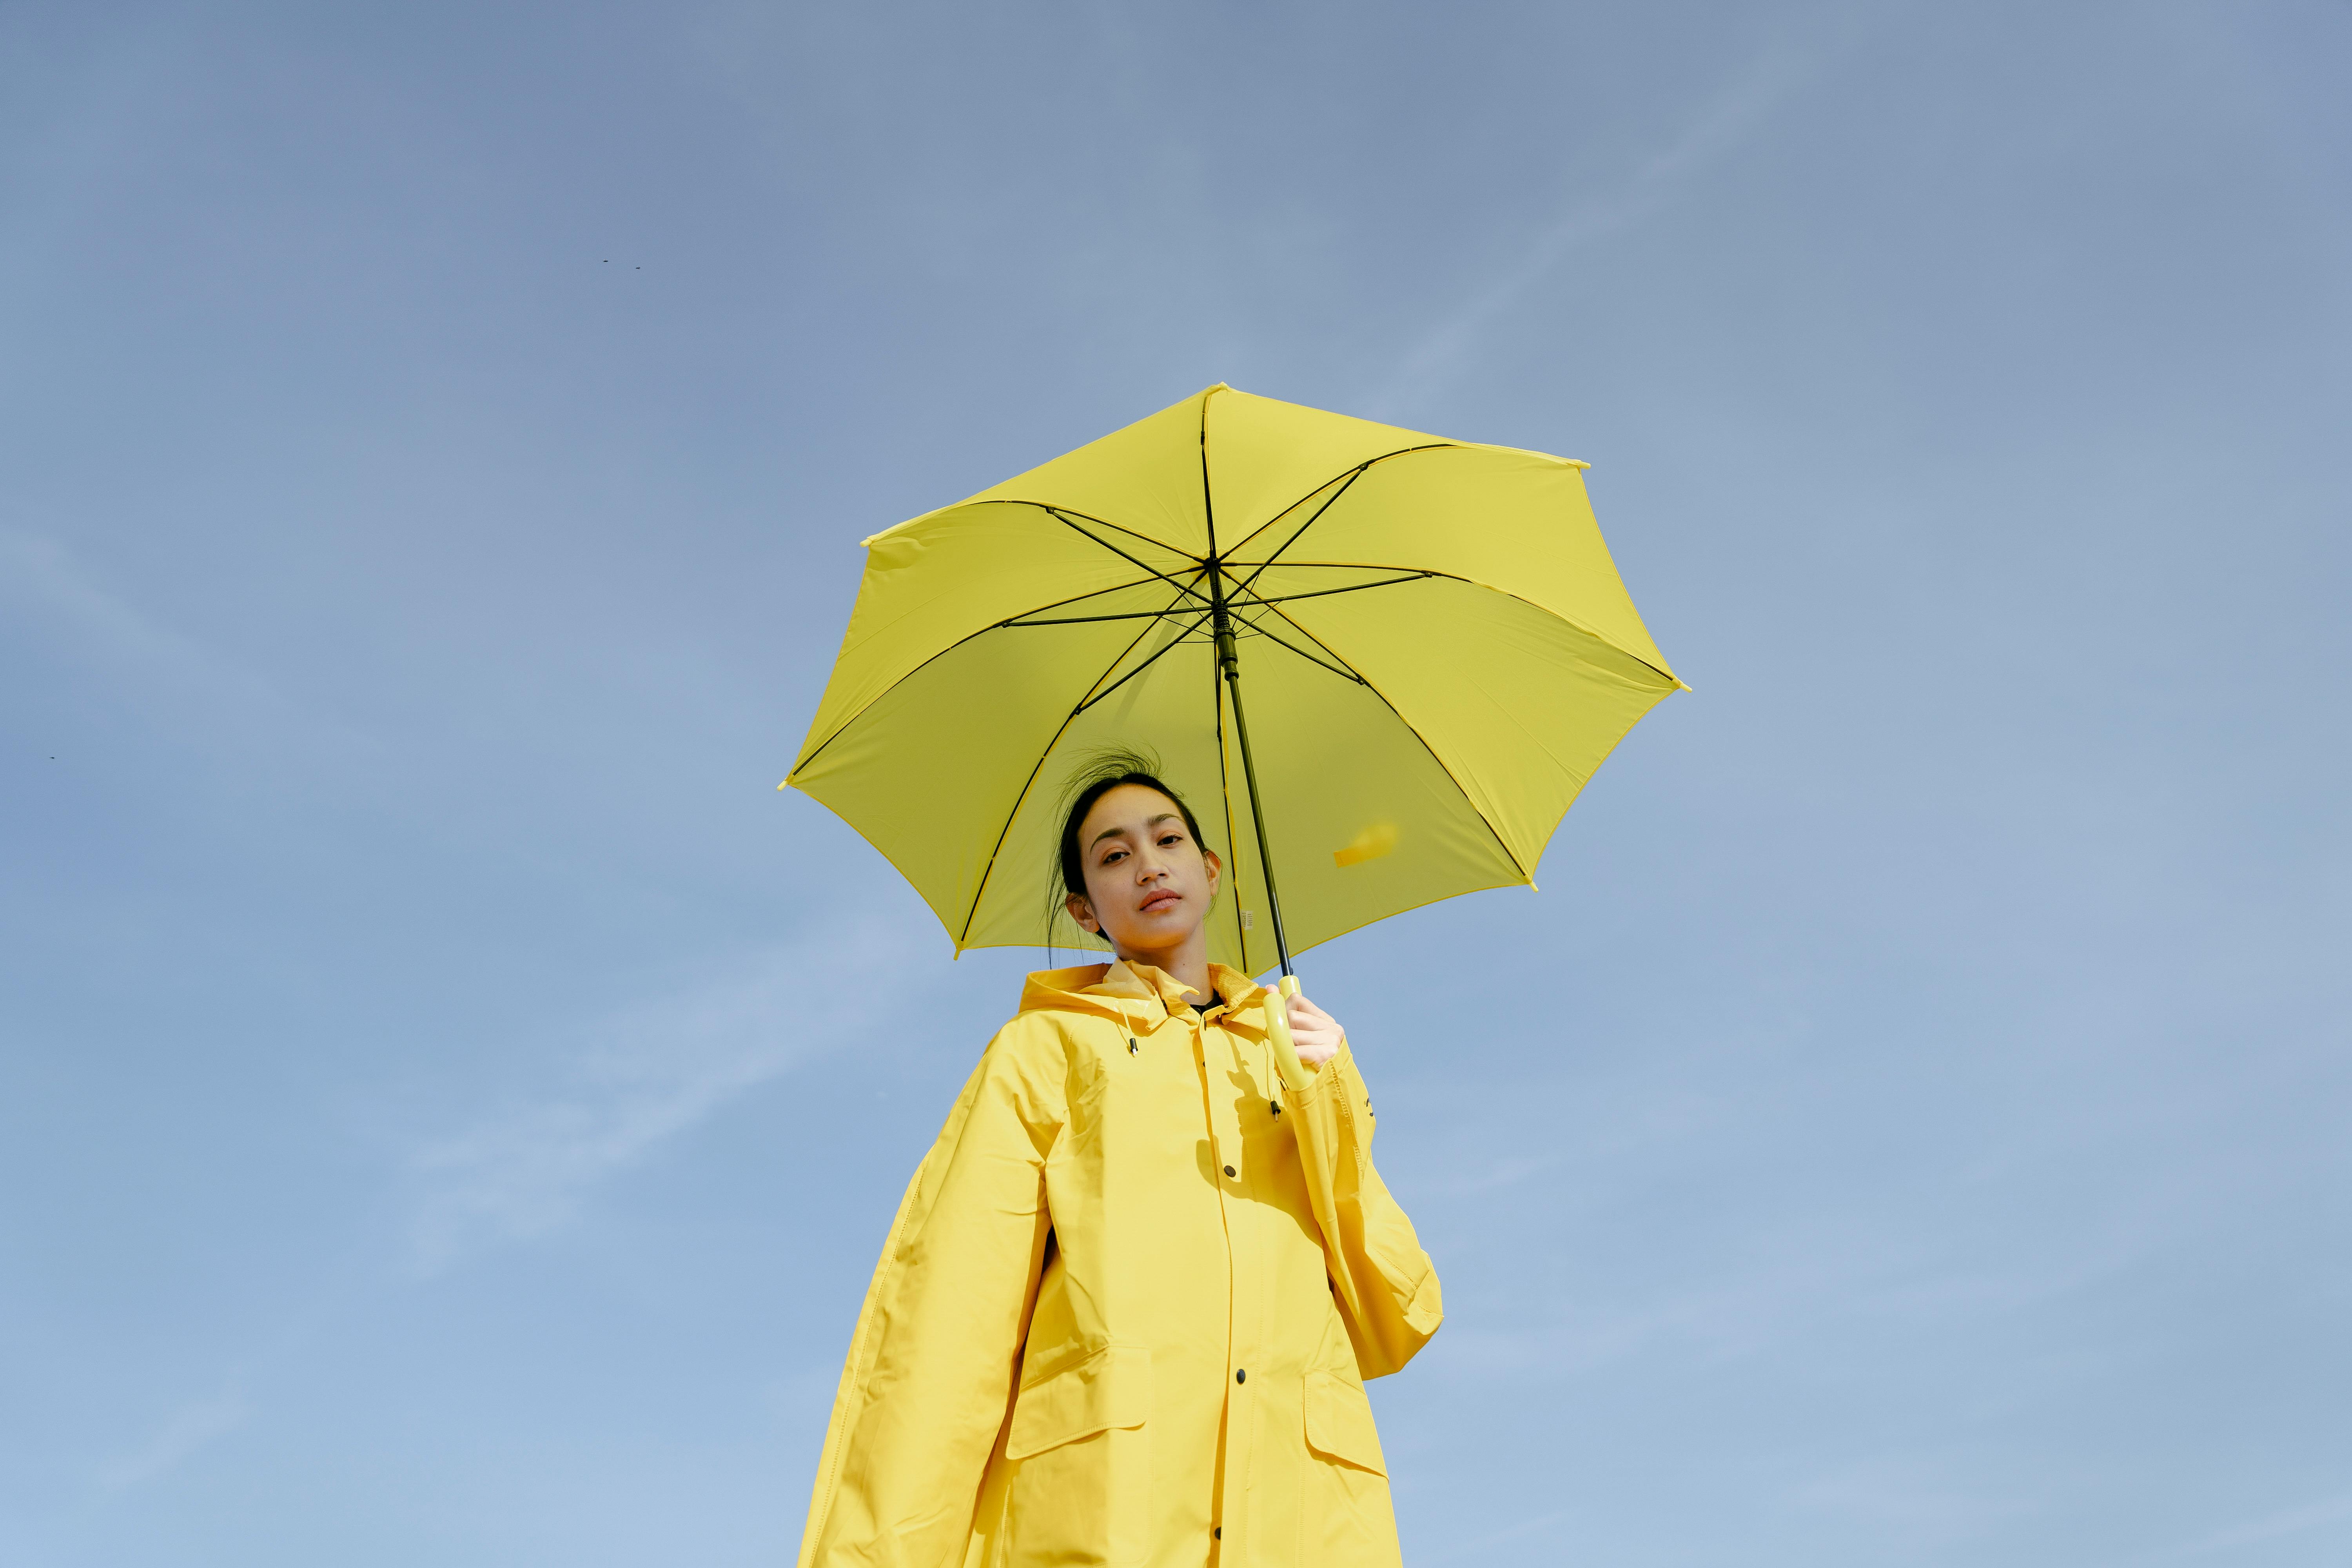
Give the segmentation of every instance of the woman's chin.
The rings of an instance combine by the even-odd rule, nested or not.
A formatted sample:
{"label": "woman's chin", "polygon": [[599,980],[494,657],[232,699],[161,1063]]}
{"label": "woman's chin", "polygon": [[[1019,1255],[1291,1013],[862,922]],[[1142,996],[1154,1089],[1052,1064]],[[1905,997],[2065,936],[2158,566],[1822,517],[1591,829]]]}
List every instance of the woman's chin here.
{"label": "woman's chin", "polygon": [[1178,905],[1162,911],[1154,911],[1139,915],[1134,925],[1121,939],[1123,945],[1139,950],[1161,951],[1179,944],[1190,935],[1196,922],[1189,920],[1181,905]]}

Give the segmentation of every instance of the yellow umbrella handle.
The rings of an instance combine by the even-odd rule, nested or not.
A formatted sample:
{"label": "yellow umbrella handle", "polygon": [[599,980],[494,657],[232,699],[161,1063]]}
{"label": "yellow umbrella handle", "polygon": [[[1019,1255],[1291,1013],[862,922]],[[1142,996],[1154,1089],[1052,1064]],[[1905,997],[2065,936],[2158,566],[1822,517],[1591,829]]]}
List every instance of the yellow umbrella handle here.
{"label": "yellow umbrella handle", "polygon": [[1313,1074],[1299,1059],[1287,1026],[1286,999],[1299,994],[1300,986],[1296,975],[1285,974],[1280,981],[1277,993],[1269,993],[1263,1005],[1267,1035],[1274,1043],[1276,1068],[1286,1088],[1294,1091],[1305,1089],[1312,1080]]}

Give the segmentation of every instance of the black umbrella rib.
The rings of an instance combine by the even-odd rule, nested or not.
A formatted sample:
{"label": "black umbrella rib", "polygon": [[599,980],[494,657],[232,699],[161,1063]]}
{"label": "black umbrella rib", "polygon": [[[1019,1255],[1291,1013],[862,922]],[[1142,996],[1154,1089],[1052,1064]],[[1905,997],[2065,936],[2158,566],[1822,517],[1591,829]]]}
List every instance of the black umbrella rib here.
{"label": "black umbrella rib", "polygon": [[[790,771],[796,775],[836,740],[856,725],[859,718],[877,702],[932,663],[955,652],[966,644],[992,631],[1019,625],[1038,626],[1066,623],[1053,622],[1024,622],[1016,617],[1011,620],[988,625],[968,633],[926,657],[894,679],[856,713],[852,714],[822,742],[801,756]],[[1141,582],[1098,592],[1114,592],[1143,586]],[[1085,595],[1059,602],[1063,604],[1076,603],[1093,595]],[[1135,647],[1132,641],[1118,656],[1123,658]],[[1150,613],[1151,618],[1159,618],[1169,614],[1164,611]],[[1149,627],[1139,633],[1138,641],[1149,634]],[[1087,617],[1072,617],[1072,623]],[[1056,607],[1051,605],[1040,608]],[[1116,668],[1116,659],[1110,668]]]}
{"label": "black umbrella rib", "polygon": [[[1341,486],[1341,492],[1370,468],[1381,462],[1415,452],[1456,447],[1461,443],[1440,441],[1393,450],[1365,460],[1348,473],[1346,484]],[[1260,527],[1235,542],[1232,549],[1225,553],[1229,556],[1244,547],[1257,534],[1275,525],[1280,519],[1331,481],[1327,479]],[[1269,565],[1318,519],[1339,497],[1339,492],[1335,492],[1292,536],[1264,563],[1259,563],[1258,570]]]}
{"label": "black umbrella rib", "polygon": [[1003,498],[998,500],[978,504],[1033,507],[1064,519],[1074,518],[1128,536],[1143,543],[1185,555],[1182,550],[1153,536],[1095,516],[1040,500],[1017,498]]}
{"label": "black umbrella rib", "polygon": [[[1602,633],[1579,620],[1510,590],[1480,580],[1434,569],[1413,569],[1402,567],[1374,568],[1370,563],[1343,562],[1295,562],[1288,563],[1293,569],[1310,567],[1327,569],[1382,569],[1401,572],[1414,571],[1426,579],[1451,583],[1510,598],[1557,620],[1645,668],[1670,684],[1679,686],[1680,679],[1639,655],[1622,647]],[[1257,603],[1272,604],[1276,600],[1254,599]],[[1302,595],[1284,596],[1290,598],[1313,596]]]}
{"label": "black umbrella rib", "polygon": [[[993,623],[967,634],[942,648],[937,650],[918,662],[915,666],[892,680],[881,692],[876,693],[874,698],[866,704],[867,708],[931,663],[955,651],[965,644],[993,630],[1019,625],[1040,626],[1061,623],[1033,621],[1024,622],[1018,616],[1004,622]],[[836,740],[855,725],[858,718],[866,710],[862,707],[859,712],[849,716],[819,743],[809,750],[796,761],[791,771],[791,774],[797,774]],[[1143,570],[1152,574],[1150,580],[1168,582],[1182,593],[1199,600],[1202,595],[1183,584],[1175,582],[1141,563],[1135,563]],[[1097,591],[1104,593],[1120,591],[1143,586],[1143,583],[1122,584],[1115,588]],[[1170,616],[1170,611],[1150,612],[1150,618],[1156,619]],[[1095,595],[1083,595],[1058,603],[1066,604],[1075,603]],[[1130,643],[1119,657],[1124,658],[1128,652],[1131,651],[1134,644]],[[1149,632],[1148,626],[1136,640],[1140,641]],[[1083,617],[1071,617],[1074,623]],[[1055,606],[1049,605],[1040,608],[1051,608]],[[1115,660],[1110,668],[1117,668]],[[1175,608],[1171,603],[1169,610]],[[1024,611],[1024,615],[1034,613]]]}
{"label": "black umbrella rib", "polygon": [[[1483,811],[1478,808],[1453,770],[1378,686],[1360,675],[1350,670],[1346,672],[1349,679],[1371,693],[1425,751],[1433,762],[1444,773],[1466,803],[1470,804],[1473,815],[1478,818],[1505,857],[1524,879],[1532,884],[1532,879],[1528,871]],[[1272,611],[1290,626],[1328,652],[1331,651],[1309,632],[1280,611]],[[1260,632],[1270,637],[1274,635],[1259,627]],[[1332,653],[1334,660],[1340,657]]]}
{"label": "black umbrella rib", "polygon": [[[1374,696],[1424,750],[1433,763],[1444,773],[1466,803],[1470,804],[1472,814],[1477,818],[1506,858],[1529,885],[1533,885],[1531,872],[1521,862],[1485,812],[1477,806],[1459,777],[1432,744],[1376,684],[1365,678],[1350,671],[1350,678]],[[1634,662],[1653,670],[1665,679],[1673,679],[1633,655],[1629,654],[1591,630],[1551,611],[1544,610],[1578,631]],[[1331,651],[1303,626],[1279,610],[1270,612],[1284,620],[1286,624],[1320,647],[1326,647],[1326,652]],[[1486,586],[1444,574],[1430,573],[1429,576],[1462,583],[1468,586],[1480,587]],[[1505,593],[1506,597],[1517,597]],[[1335,652],[1332,656],[1336,660],[1339,657]],[[1539,610],[1544,607],[1530,605]],[[1489,589],[1499,593],[1504,591]]]}
{"label": "black umbrella rib", "polygon": [[[1078,616],[1035,618],[1034,611],[997,623],[999,628],[1032,627],[1136,619],[1173,618],[1181,613],[1171,607],[1168,609]],[[1247,604],[1268,605],[1299,600],[1368,590],[1423,580],[1441,574],[1429,571],[1412,571],[1404,575],[1336,588],[1271,596],[1251,595]],[[1143,583],[1130,583],[1067,600],[1063,604],[1076,604],[1087,597],[1144,586]]]}
{"label": "black umbrella rib", "polygon": [[1236,585],[1237,591],[1246,592],[1255,578],[1270,566],[1339,500],[1370,466],[1369,462],[1354,468],[1314,512],[1264,562],[1257,564],[1247,578],[1240,580]]}
{"label": "black umbrella rib", "polygon": [[[1181,615],[1194,613],[1190,610],[1179,610],[1171,606],[1164,610],[1037,619],[1022,616],[997,623],[999,628],[1023,628],[1139,619],[1179,618]],[[1142,584],[1127,584],[1131,588]]]}
{"label": "black umbrella rib", "polygon": [[1472,814],[1486,830],[1497,847],[1528,885],[1534,886],[1529,869],[1521,864],[1517,857],[1451,767],[1430,742],[1378,686],[1368,680],[1360,682],[1381,702],[1423,749],[1468,806]]}
{"label": "black umbrella rib", "polygon": [[1407,574],[1370,583],[1352,584],[1341,587],[1271,596],[1251,595],[1247,602],[1254,605],[1271,605],[1301,600],[1363,591],[1429,579],[1443,574],[1431,571],[1415,569]]}
{"label": "black umbrella rib", "polygon": [[[1209,617],[1210,612],[1203,611],[1194,617],[1192,622],[1162,647],[1109,686],[1089,695],[1071,712],[1072,719],[1107,698],[1125,684],[1141,674],[1167,654],[1184,643]],[[1180,618],[1172,613],[1164,617],[1171,620]],[[1129,644],[1129,652],[1135,645]]]}
{"label": "black umbrella rib", "polygon": [[[1254,632],[1276,643],[1301,658],[1354,683],[1367,685],[1362,677],[1345,666],[1335,654],[1328,660],[1307,651],[1278,634],[1269,630],[1260,621],[1252,619],[1239,609],[1229,605],[1232,613]],[[1287,616],[1282,616],[1285,622],[1327,653],[1332,652]]]}
{"label": "black umbrella rib", "polygon": [[[1130,592],[1164,579],[1153,576],[1118,584],[1034,606],[992,625],[988,630],[1012,626],[1067,624],[1061,620],[1037,620],[1030,618],[1047,612],[1082,604],[1087,599]],[[1135,618],[1161,612],[1138,612]],[[1101,619],[1119,617],[1092,617]]]}
{"label": "black umbrella rib", "polygon": [[1161,571],[1078,524],[1072,517],[1058,509],[1041,505],[1041,509],[1086,538],[1128,561],[1154,578],[1166,583],[1205,605],[1209,599],[1189,584]]}

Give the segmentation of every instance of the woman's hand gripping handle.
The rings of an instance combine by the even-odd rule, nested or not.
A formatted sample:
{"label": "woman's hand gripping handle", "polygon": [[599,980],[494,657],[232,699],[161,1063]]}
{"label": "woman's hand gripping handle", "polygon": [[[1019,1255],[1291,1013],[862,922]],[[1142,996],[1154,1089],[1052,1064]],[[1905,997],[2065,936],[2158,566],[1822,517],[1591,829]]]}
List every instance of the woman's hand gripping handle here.
{"label": "woman's hand gripping handle", "polygon": [[1277,1068],[1287,1089],[1305,1089],[1318,1068],[1336,1055],[1346,1036],[1338,1022],[1303,995],[1297,976],[1285,975],[1279,984],[1279,1000],[1270,994],[1265,1002],[1265,1027],[1275,1045]]}

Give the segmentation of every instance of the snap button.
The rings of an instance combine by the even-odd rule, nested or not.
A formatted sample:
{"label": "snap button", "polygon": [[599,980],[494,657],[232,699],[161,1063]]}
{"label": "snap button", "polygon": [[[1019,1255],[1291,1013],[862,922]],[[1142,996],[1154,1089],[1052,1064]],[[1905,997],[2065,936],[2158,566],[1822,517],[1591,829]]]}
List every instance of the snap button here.
{"label": "snap button", "polygon": [[1246,1369],[1236,1369],[1236,1384],[1246,1383]]}
{"label": "snap button", "polygon": [[1237,1173],[1234,1166],[1228,1164],[1223,1167],[1223,1173],[1229,1178],[1237,1176]]}

